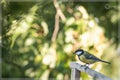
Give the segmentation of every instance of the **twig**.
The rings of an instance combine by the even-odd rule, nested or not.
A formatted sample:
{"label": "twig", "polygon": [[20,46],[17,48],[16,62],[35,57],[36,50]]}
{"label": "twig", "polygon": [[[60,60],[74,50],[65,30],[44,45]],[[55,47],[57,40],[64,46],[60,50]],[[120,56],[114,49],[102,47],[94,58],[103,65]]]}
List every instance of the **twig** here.
{"label": "twig", "polygon": [[[112,80],[110,78],[102,74],[91,69],[86,66],[84,66],[75,62],[71,62],[70,65],[71,69],[75,69],[81,72],[84,72],[93,77],[94,79],[99,80]],[[76,78],[75,80],[77,80]],[[86,69],[86,67],[87,67],[87,68]]]}
{"label": "twig", "polygon": [[56,39],[56,37],[59,30],[59,17],[58,13],[56,13],[55,18],[55,23],[54,30],[51,40],[53,43]]}
{"label": "twig", "polygon": [[62,20],[63,21],[67,20],[66,19],[66,18],[63,13],[58,3],[57,4],[57,0],[53,0],[54,5],[58,13],[58,14]]}
{"label": "twig", "polygon": [[55,42],[57,35],[57,34],[59,30],[59,16],[62,20],[63,21],[67,20],[66,19],[66,18],[62,12],[60,8],[58,2],[57,4],[57,0],[53,0],[54,5],[56,9],[55,22],[54,30],[51,40],[53,42]]}

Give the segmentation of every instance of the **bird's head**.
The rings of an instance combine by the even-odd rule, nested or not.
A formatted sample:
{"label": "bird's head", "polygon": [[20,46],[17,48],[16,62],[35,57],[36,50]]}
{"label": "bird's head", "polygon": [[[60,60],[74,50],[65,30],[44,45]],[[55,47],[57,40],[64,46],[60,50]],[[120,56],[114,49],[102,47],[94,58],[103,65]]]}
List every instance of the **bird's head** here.
{"label": "bird's head", "polygon": [[77,50],[73,53],[79,56],[83,54],[84,52],[84,50],[80,49]]}

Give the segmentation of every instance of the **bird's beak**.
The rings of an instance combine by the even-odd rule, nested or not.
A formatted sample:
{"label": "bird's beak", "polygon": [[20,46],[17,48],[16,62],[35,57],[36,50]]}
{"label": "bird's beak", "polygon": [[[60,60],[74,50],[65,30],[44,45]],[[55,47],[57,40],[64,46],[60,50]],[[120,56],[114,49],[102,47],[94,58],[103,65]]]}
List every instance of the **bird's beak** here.
{"label": "bird's beak", "polygon": [[74,50],[73,54],[77,53],[75,52]]}

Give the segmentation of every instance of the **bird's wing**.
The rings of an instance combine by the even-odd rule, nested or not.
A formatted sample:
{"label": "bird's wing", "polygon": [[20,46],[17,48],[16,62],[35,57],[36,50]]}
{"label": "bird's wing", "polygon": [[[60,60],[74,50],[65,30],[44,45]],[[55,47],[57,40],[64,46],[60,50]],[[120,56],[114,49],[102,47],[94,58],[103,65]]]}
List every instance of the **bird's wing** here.
{"label": "bird's wing", "polygon": [[99,60],[100,59],[94,56],[95,55],[90,54],[87,52],[84,53],[84,54],[87,59]]}

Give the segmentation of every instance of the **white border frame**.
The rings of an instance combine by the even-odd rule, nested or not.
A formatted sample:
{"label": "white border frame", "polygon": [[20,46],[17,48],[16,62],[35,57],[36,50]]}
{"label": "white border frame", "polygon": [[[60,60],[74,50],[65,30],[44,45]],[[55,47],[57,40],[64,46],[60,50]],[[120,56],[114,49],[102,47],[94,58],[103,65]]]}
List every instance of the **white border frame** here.
{"label": "white border frame", "polygon": [[[2,65],[1,67],[2,63],[2,51],[0,46],[0,80],[41,80],[38,78],[2,78]],[[108,2],[108,0],[62,0],[60,1],[67,2],[74,2],[72,1],[77,2]],[[6,1],[13,2],[27,2],[25,1],[32,2],[38,2],[41,0],[8,0]],[[0,37],[2,34],[1,32],[2,28],[2,6],[0,3]],[[118,24],[118,34],[119,44],[120,42],[120,21]],[[104,6],[106,9],[114,8],[116,6],[111,6],[107,4]],[[109,2],[118,2],[119,3],[118,6],[120,7],[120,1],[118,0],[109,0]],[[56,80],[54,78],[50,78],[49,80]],[[119,7],[119,11],[118,14],[120,14],[120,9]],[[0,44],[1,46],[2,41],[2,39]],[[47,1],[48,0],[46,0],[46,1]],[[58,0],[58,1],[59,1],[60,0]]]}

